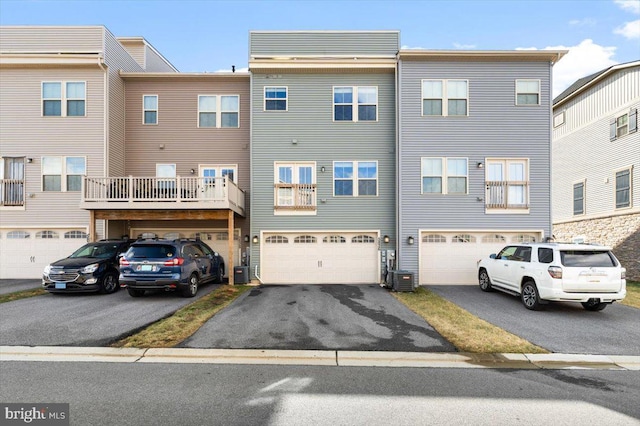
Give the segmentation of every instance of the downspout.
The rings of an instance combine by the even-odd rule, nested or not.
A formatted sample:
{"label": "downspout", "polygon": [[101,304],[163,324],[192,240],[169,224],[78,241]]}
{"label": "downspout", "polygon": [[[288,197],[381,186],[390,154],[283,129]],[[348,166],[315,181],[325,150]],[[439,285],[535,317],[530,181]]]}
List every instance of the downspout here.
{"label": "downspout", "polygon": [[[103,168],[103,177],[108,177],[109,167],[108,138],[109,112],[108,79],[108,70],[104,63],[104,57],[98,57],[98,67],[104,72],[103,83],[103,103],[104,107],[103,122],[103,157],[104,161]],[[105,238],[109,235],[107,227],[107,221],[104,221],[105,225],[103,229],[104,236]],[[95,234],[95,218],[93,213],[91,216],[93,222],[92,226]]]}
{"label": "downspout", "polygon": [[256,264],[254,268],[254,275],[256,278],[260,283],[260,284],[264,284],[264,283],[261,279],[258,274],[258,265]]}

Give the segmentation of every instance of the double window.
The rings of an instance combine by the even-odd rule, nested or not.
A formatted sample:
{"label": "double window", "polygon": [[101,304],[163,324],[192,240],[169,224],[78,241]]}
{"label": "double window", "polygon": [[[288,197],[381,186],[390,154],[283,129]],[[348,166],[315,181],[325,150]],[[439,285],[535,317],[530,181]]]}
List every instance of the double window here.
{"label": "double window", "polygon": [[143,95],[143,124],[154,125],[158,123],[158,95]]}
{"label": "double window", "polygon": [[540,87],[541,85],[540,80],[516,80],[516,105],[540,105]]}
{"label": "double window", "polygon": [[288,97],[288,87],[264,87],[264,111],[287,111]]}
{"label": "double window", "polygon": [[621,115],[612,120],[610,126],[610,140],[614,140],[621,137],[626,135],[637,131],[637,109],[631,109],[629,112]]}
{"label": "double window", "polygon": [[486,207],[489,209],[529,209],[529,184],[528,159],[486,159]]}
{"label": "double window", "polygon": [[275,207],[285,209],[314,210],[316,206],[316,200],[315,163],[309,162],[303,163],[275,163]]}
{"label": "double window", "polygon": [[341,86],[333,88],[333,97],[334,121],[350,121],[354,122],[363,121],[377,121],[378,88],[374,86],[359,86],[349,87]]}
{"label": "double window", "polygon": [[468,80],[422,80],[422,116],[468,116]]}
{"label": "double window", "polygon": [[239,128],[239,95],[198,95],[198,128]]}
{"label": "double window", "polygon": [[42,82],[42,116],[86,116],[86,82]]}
{"label": "double window", "polygon": [[81,191],[82,178],[86,173],[86,157],[67,157],[47,156],[42,158],[42,187],[43,191]]}
{"label": "double window", "polygon": [[573,215],[581,215],[585,213],[585,182],[581,181],[573,185]]}
{"label": "double window", "polygon": [[468,158],[449,158],[427,157],[421,159],[422,193],[449,194],[468,194]]}
{"label": "double window", "polygon": [[616,186],[615,187],[615,208],[626,208],[631,206],[631,196],[632,168],[628,168],[616,172],[615,179]]}
{"label": "double window", "polygon": [[377,161],[341,161],[333,163],[334,173],[334,196],[377,196],[378,165]]}

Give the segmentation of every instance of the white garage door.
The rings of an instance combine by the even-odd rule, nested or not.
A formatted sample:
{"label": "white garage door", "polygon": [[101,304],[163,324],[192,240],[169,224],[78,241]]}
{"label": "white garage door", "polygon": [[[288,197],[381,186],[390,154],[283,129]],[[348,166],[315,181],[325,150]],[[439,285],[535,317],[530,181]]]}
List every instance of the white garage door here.
{"label": "white garage door", "polygon": [[506,245],[511,243],[540,241],[542,234],[538,232],[526,232],[466,231],[454,232],[422,231],[420,242],[420,284],[477,284],[477,260],[488,256],[492,253],[496,253]]}
{"label": "white garage door", "polygon": [[64,229],[19,229],[1,231],[0,244],[0,279],[40,279],[45,266],[52,262],[68,256],[87,242],[87,235],[84,231]]}
{"label": "white garage door", "polygon": [[263,233],[261,245],[261,279],[268,284],[349,284],[378,283],[380,279],[378,240],[378,233],[366,232],[337,232],[329,233],[307,232],[298,232],[294,233]]}

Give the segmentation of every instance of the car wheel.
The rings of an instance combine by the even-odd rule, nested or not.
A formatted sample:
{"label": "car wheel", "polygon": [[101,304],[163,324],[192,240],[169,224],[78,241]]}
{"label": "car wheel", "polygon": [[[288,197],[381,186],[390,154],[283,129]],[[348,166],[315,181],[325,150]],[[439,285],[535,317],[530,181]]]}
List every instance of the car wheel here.
{"label": "car wheel", "polygon": [[224,267],[221,265],[219,265],[217,272],[215,276],[214,282],[219,284],[222,283],[224,275]]}
{"label": "car wheel", "polygon": [[184,297],[195,297],[197,293],[198,289],[199,280],[197,275],[196,274],[192,274],[189,279],[188,287],[187,287],[183,290],[182,295]]}
{"label": "car wheel", "polygon": [[521,299],[524,305],[527,309],[534,310],[538,310],[541,308],[541,304],[539,294],[536,286],[533,281],[527,281],[523,285],[521,293]]}
{"label": "car wheel", "polygon": [[600,311],[606,308],[607,304],[599,301],[601,300],[596,298],[592,298],[587,301],[588,302],[583,302],[581,303],[584,308],[585,309],[589,311]]}
{"label": "car wheel", "polygon": [[133,297],[140,297],[144,295],[145,290],[139,289],[127,288],[127,290],[130,296]]}
{"label": "car wheel", "polygon": [[479,273],[479,285],[481,290],[487,292],[488,292],[492,291],[492,287],[490,279],[486,270],[485,269],[481,269]]}
{"label": "car wheel", "polygon": [[108,272],[110,273],[106,273],[101,282],[99,292],[105,294],[109,294],[113,293],[118,290],[119,287],[117,275],[112,272]]}

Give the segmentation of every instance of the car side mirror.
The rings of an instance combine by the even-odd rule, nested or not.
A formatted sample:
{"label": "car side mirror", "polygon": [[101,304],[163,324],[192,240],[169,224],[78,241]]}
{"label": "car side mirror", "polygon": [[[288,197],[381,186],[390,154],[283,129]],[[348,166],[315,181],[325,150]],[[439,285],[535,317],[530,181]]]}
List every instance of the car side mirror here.
{"label": "car side mirror", "polygon": [[494,253],[489,256],[491,259],[496,259],[497,257],[498,256]]}

